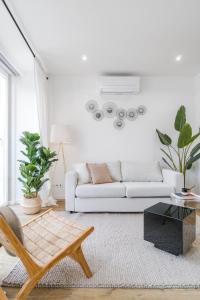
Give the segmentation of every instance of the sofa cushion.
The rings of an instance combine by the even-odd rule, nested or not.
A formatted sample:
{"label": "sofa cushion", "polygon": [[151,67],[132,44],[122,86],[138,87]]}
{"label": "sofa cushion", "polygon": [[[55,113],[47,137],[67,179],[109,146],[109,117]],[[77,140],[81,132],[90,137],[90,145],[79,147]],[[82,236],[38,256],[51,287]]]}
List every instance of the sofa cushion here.
{"label": "sofa cushion", "polygon": [[[24,238],[22,228],[19,220],[17,216],[13,210],[9,207],[1,207],[0,210],[0,216],[4,218],[7,223],[11,228],[16,236],[23,245]],[[16,256],[15,252],[13,251],[8,247],[7,246],[5,242],[4,244],[3,244],[7,252],[12,256]]]}
{"label": "sofa cushion", "polygon": [[170,196],[171,193],[174,192],[174,188],[171,186],[162,182],[123,182],[126,188],[126,196],[129,197],[159,197]]}
{"label": "sofa cushion", "polygon": [[91,184],[78,185],[76,189],[76,196],[82,198],[98,198],[111,197],[125,197],[126,195],[126,191],[125,187],[122,183],[116,182],[112,183],[99,184],[95,185]]}
{"label": "sofa cushion", "polygon": [[114,161],[112,162],[106,162],[107,166],[109,170],[113,181],[122,181],[121,168],[121,162],[119,161]]}
{"label": "sofa cushion", "polygon": [[159,182],[163,181],[162,173],[161,170],[159,162],[152,162],[148,163],[142,162],[134,162],[124,161],[121,163],[122,179],[125,182],[133,181],[138,182]]}
{"label": "sofa cushion", "polygon": [[78,176],[78,184],[86,184],[90,182],[91,182],[91,178],[87,167],[86,163],[78,163],[73,165],[73,169],[77,172]]}

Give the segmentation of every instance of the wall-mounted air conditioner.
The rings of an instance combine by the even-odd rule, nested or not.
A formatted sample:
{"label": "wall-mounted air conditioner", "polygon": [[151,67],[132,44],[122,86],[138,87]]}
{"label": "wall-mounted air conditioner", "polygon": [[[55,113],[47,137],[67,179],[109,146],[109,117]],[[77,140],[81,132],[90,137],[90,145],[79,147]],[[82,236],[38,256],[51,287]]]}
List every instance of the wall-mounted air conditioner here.
{"label": "wall-mounted air conditioner", "polygon": [[121,95],[138,94],[140,91],[140,77],[132,76],[102,76],[100,79],[100,93],[103,94],[110,94]]}

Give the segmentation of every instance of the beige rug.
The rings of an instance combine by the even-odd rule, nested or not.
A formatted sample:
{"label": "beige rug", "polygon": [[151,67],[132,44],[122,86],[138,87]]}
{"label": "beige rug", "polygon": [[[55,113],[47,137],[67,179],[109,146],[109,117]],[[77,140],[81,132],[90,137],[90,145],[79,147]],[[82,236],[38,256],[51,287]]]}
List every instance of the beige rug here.
{"label": "beige rug", "polygon": [[[78,265],[73,261],[67,258],[62,261],[50,271],[39,283],[37,287],[94,287],[153,288],[200,288],[200,236],[199,223],[197,230],[197,239],[190,251],[184,256],[177,257],[155,248],[152,244],[143,240],[143,214],[103,214],[74,214],[70,215],[66,214],[66,217],[74,219],[80,223],[95,226],[95,231],[87,240],[83,245],[84,252],[94,275],[89,279],[86,278]],[[20,262],[18,263],[11,272],[3,281],[3,286],[8,286],[17,287],[22,285],[26,279],[27,275]]]}

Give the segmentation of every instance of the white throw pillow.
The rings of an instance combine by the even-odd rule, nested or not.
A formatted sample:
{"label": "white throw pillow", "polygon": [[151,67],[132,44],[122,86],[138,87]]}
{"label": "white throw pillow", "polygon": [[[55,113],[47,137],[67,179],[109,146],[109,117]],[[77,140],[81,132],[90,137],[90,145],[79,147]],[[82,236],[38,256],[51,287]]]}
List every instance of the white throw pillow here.
{"label": "white throw pillow", "polygon": [[128,181],[143,182],[159,182],[163,181],[162,173],[161,170],[159,162],[152,162],[148,163],[144,162],[133,162],[123,161],[121,164],[122,177],[124,182]]}
{"label": "white throw pillow", "polygon": [[118,181],[118,182],[122,181],[121,168],[121,163],[120,161],[116,161],[114,162],[106,162],[108,168],[111,175],[113,181]]}
{"label": "white throw pillow", "polygon": [[78,174],[78,184],[86,184],[91,182],[90,174],[89,173],[88,169],[86,165],[86,163],[78,163],[80,164],[75,164],[74,163],[73,168]]}

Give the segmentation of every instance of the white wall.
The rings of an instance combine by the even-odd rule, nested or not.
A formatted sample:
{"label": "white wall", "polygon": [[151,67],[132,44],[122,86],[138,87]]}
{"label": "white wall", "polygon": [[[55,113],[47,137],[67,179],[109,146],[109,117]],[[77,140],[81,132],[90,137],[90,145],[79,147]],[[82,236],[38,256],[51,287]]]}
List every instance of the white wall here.
{"label": "white wall", "polygon": [[[142,160],[146,161],[157,160],[161,158],[160,149],[160,144],[155,132],[156,128],[174,137],[176,133],[173,129],[174,118],[177,110],[181,104],[186,105],[188,120],[194,126],[194,82],[192,78],[162,77],[142,78],[141,91],[140,95],[124,96],[110,96],[106,98],[100,96],[97,90],[97,77],[81,77],[75,76],[71,77],[65,76],[51,76],[50,81],[51,107],[51,123],[63,123],[71,126],[73,137],[73,145],[66,148],[68,165],[69,167],[73,162],[86,161],[127,160]],[[95,121],[85,108],[85,103],[91,99],[96,99],[101,107],[108,100],[116,103],[119,107],[123,107],[127,109],[131,107],[136,107],[141,104],[147,106],[147,111],[146,115],[132,122],[127,120],[125,128],[120,131],[113,127],[113,119],[104,119],[100,122]],[[58,166],[56,172],[54,183],[63,183],[63,170]],[[56,196],[62,198],[63,196],[63,190],[59,191],[57,189]]]}

